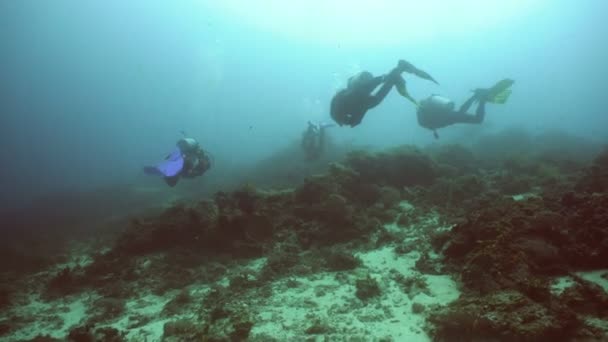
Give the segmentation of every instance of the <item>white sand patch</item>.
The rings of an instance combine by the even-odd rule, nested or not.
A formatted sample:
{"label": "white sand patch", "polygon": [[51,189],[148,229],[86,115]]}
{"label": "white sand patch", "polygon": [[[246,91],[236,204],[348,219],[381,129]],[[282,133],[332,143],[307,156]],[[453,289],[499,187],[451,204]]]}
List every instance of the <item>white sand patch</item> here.
{"label": "white sand patch", "polygon": [[533,192],[526,192],[528,193],[524,193],[513,195],[511,196],[514,201],[521,201],[526,200],[530,198],[539,198],[538,194]]}
{"label": "white sand patch", "polygon": [[65,337],[69,330],[81,323],[86,317],[86,302],[90,300],[90,294],[88,294],[76,297],[74,296],[59,300],[47,302],[43,302],[36,296],[31,296],[28,304],[19,307],[12,312],[13,315],[33,321],[21,329],[12,333],[11,337],[17,340],[28,340],[40,335],[47,335],[56,338],[61,338]]}
{"label": "white sand patch", "polygon": [[[274,293],[271,297],[259,304],[258,312],[252,332],[252,336],[271,336],[280,340],[301,340],[315,336],[308,329],[314,326],[326,327],[318,335],[330,335],[338,340],[361,339],[370,341],[386,338],[391,338],[396,341],[431,341],[422,329],[424,322],[423,314],[412,314],[412,304],[416,302],[424,305],[439,304],[444,305],[458,298],[459,292],[455,282],[447,276],[424,276],[430,289],[430,295],[420,293],[410,299],[397,282],[392,279],[396,271],[407,277],[420,274],[413,269],[419,253],[415,251],[398,257],[389,246],[380,249],[356,255],[363,261],[363,268],[347,272],[326,273],[303,277],[295,277],[277,282],[273,285]],[[356,280],[368,276],[376,280],[381,290],[381,296],[364,301],[356,297]],[[289,288],[289,283],[300,285]]]}
{"label": "white sand patch", "polygon": [[604,331],[606,337],[607,335],[608,337],[608,320],[603,320],[599,318],[593,317],[587,317],[586,319],[585,317],[585,322],[594,327]]}
{"label": "white sand patch", "polygon": [[608,279],[607,279],[601,276],[604,275],[608,273],[608,270],[594,270],[596,271],[582,272],[576,272],[575,274],[584,279],[588,281],[596,284],[603,288],[605,292],[608,292]]}
{"label": "white sand patch", "polygon": [[558,296],[564,292],[567,289],[576,284],[576,283],[572,277],[566,276],[564,277],[559,277],[555,279],[554,280],[551,284],[550,287],[550,291],[553,295]]}
{"label": "white sand patch", "polygon": [[[163,333],[163,326],[166,320],[160,320],[158,317],[165,305],[171,298],[169,295],[163,296],[157,296],[148,294],[138,298],[127,301],[125,310],[125,314],[110,326],[122,331],[128,331],[127,338],[137,337],[144,337],[159,341]],[[142,325],[137,324],[139,319],[150,319],[150,321]]]}

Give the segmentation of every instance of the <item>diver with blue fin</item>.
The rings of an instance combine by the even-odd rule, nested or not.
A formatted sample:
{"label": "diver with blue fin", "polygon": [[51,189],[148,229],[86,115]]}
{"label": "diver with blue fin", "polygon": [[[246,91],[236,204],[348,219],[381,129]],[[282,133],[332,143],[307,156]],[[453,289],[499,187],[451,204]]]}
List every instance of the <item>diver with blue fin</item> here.
{"label": "diver with blue fin", "polygon": [[[353,127],[359,125],[368,110],[375,107],[381,103],[395,84],[399,83],[405,90],[405,82],[401,75],[404,72],[410,73],[422,78],[438,84],[436,80],[426,72],[417,68],[407,61],[400,60],[397,66],[385,75],[374,77],[372,73],[365,71],[361,72],[354,76],[350,77],[346,88],[337,92],[332,99],[330,109],[331,116],[335,122],[341,126],[346,125]],[[374,94],[371,93],[380,85],[382,85],[380,89]]]}
{"label": "diver with blue fin", "polygon": [[[484,121],[485,115],[485,107],[486,103],[504,104],[508,99],[511,93],[511,87],[515,82],[510,79],[503,79],[490,88],[480,88],[473,90],[473,96],[463,103],[457,111],[454,108],[454,102],[444,97],[434,94],[417,104],[414,99],[405,92],[400,89],[400,83],[395,85],[400,94],[417,105],[417,118],[419,125],[433,131],[434,137],[438,139],[437,129],[459,123],[476,124],[480,124]],[[467,113],[467,112],[474,102],[478,103],[475,115]]]}
{"label": "diver with blue fin", "polygon": [[185,133],[183,132],[184,137],[177,141],[176,148],[161,162],[155,166],[144,166],[144,173],[150,175],[162,176],[165,181],[170,187],[174,187],[178,182],[180,178],[193,178],[201,176],[211,167],[211,162],[207,152],[200,147],[200,144],[195,139],[186,137]]}

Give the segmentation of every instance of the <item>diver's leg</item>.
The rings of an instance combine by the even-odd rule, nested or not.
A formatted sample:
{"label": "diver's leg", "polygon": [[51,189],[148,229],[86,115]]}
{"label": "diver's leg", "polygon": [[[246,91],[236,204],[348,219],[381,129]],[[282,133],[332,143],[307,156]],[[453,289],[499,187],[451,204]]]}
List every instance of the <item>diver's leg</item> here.
{"label": "diver's leg", "polygon": [[477,95],[474,95],[462,104],[457,113],[466,114],[469,109],[476,100],[478,100],[478,99]]}
{"label": "diver's leg", "polygon": [[475,124],[479,124],[483,122],[485,118],[485,106],[486,100],[481,100],[478,105],[475,115],[469,114],[465,112],[461,112],[461,111],[453,113],[451,117],[453,123],[462,123]]}
{"label": "diver's leg", "polygon": [[325,128],[321,128],[319,134],[319,139],[318,144],[319,142],[318,151],[319,149],[319,154],[322,154],[325,147]]}
{"label": "diver's leg", "polygon": [[399,68],[394,68],[390,73],[384,76],[378,77],[382,79],[383,83],[381,88],[373,95],[370,97],[370,101],[368,105],[368,109],[372,108],[380,104],[388,94],[397,81],[397,77],[401,74]]}
{"label": "diver's leg", "polygon": [[486,102],[485,99],[483,99],[479,101],[475,117],[476,121],[475,123],[481,123],[484,121],[485,117],[485,106]]}
{"label": "diver's leg", "polygon": [[164,177],[164,179],[167,185],[171,186],[169,187],[174,187],[177,183],[179,179],[179,175],[175,175],[177,176],[168,177]]}
{"label": "diver's leg", "polygon": [[376,84],[374,88],[378,86],[378,85],[382,83],[382,87],[373,95],[370,96],[370,99],[367,105],[367,110],[374,107],[381,103],[390,91],[393,85],[394,85],[394,81],[389,80],[386,76],[379,76],[374,78],[372,82]]}

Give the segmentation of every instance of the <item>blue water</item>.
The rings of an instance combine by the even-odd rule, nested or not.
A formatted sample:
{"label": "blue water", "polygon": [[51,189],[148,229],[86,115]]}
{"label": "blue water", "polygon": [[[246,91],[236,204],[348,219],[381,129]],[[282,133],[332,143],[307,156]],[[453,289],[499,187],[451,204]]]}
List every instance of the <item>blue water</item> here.
{"label": "blue water", "polygon": [[[557,129],[594,140],[606,141],[608,122],[605,97],[608,53],[606,43],[608,3],[601,1],[520,1],[510,2],[454,1],[448,2],[374,1],[364,5],[356,1],[283,2],[273,1],[66,1],[0,1],[0,143],[3,148],[0,199],[3,209],[22,204],[47,193],[69,189],[90,189],[114,183],[142,182],[141,165],[152,163],[170,151],[182,130],[195,137],[215,156],[215,175],[264,159],[298,139],[308,120],[329,120],[329,100],[351,74],[362,69],[381,75],[402,58],[431,73],[442,86],[408,77],[408,86],[413,96],[420,99],[437,92],[462,103],[474,87],[489,86],[505,76],[516,80],[511,99],[505,106],[489,105],[486,123],[477,127],[457,126],[442,130],[440,142],[467,142],[474,136],[518,125],[534,133]],[[332,129],[334,139],[360,146],[424,145],[435,142],[431,133],[417,126],[414,107],[392,92],[381,105],[368,113],[360,127]]]}

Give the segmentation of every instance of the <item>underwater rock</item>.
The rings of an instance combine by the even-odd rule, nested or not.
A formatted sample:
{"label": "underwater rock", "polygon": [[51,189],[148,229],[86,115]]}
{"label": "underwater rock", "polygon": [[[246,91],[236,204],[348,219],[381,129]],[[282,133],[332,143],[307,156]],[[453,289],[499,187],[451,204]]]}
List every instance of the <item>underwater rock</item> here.
{"label": "underwater rock", "polygon": [[437,175],[436,166],[428,156],[420,152],[416,147],[410,146],[404,146],[402,147],[394,148],[385,152],[371,153],[363,151],[352,152],[347,157],[345,163],[360,175],[361,181],[365,183],[391,186],[400,189],[407,186],[421,185],[425,186],[433,183]]}
{"label": "underwater rock", "polygon": [[309,335],[321,335],[330,333],[334,331],[332,327],[318,319],[313,322],[305,331],[305,333]]}
{"label": "underwater rock", "polygon": [[579,313],[590,315],[604,319],[608,319],[608,295],[603,288],[597,285],[581,279],[577,279],[575,284],[564,290],[559,296],[560,302]]}
{"label": "underwater rock", "polygon": [[197,340],[204,341],[205,339],[205,332],[203,327],[201,323],[197,322],[187,319],[181,319],[173,321],[167,322],[163,325],[163,331],[162,342],[170,342],[193,341]]}
{"label": "underwater rock", "polygon": [[411,276],[407,277],[400,273],[396,271],[391,274],[392,278],[399,286],[403,292],[407,295],[410,300],[417,296],[418,294],[422,293],[431,296],[431,293],[425,278],[419,275]]}
{"label": "underwater rock", "polygon": [[94,325],[86,325],[71,329],[66,339],[69,342],[95,342],[99,341],[108,342],[123,342],[125,334],[114,328],[107,327],[103,327],[95,329]]}
{"label": "underwater rock", "polygon": [[427,328],[435,341],[479,341],[488,340],[521,341],[539,341],[572,340],[581,334],[580,328],[582,324],[577,316],[564,307],[547,308],[514,291],[503,291],[494,293],[484,297],[462,297],[446,307],[435,309],[427,319],[430,324]]}
{"label": "underwater rock", "polygon": [[94,302],[92,306],[90,306],[87,313],[89,317],[87,322],[91,325],[96,325],[100,323],[113,320],[118,317],[122,315],[125,311],[126,305],[124,299],[110,298],[100,298]]}
{"label": "underwater rock", "polygon": [[26,341],[29,342],[61,342],[62,340],[51,337],[47,335],[41,336],[43,335],[39,335],[30,340]]}
{"label": "underwater rock", "polygon": [[246,341],[249,336],[250,332],[254,325],[249,312],[245,305],[237,302],[227,306],[217,307],[211,311],[204,326],[205,335],[203,340],[208,341]]}
{"label": "underwater rock", "polygon": [[579,180],[576,186],[576,190],[580,192],[586,192],[590,193],[599,192],[604,192],[608,191],[608,148],[605,148],[595,159],[592,165],[585,171],[585,175]]}
{"label": "underwater rock", "polygon": [[473,152],[460,145],[454,144],[449,144],[447,145],[440,145],[437,149],[429,151],[435,161],[442,166],[448,166],[455,170],[458,175],[475,173],[481,164],[474,155]]}
{"label": "underwater rock", "polygon": [[4,287],[0,287],[0,311],[1,311],[7,308],[11,305],[11,291],[7,288],[3,286]]}
{"label": "underwater rock", "polygon": [[381,293],[380,288],[377,281],[369,275],[365,278],[361,278],[356,280],[356,295],[360,300],[365,301],[373,297],[379,296]]}
{"label": "underwater rock", "polygon": [[186,309],[193,301],[192,297],[187,289],[183,289],[175,296],[168,302],[164,306],[162,311],[162,315],[173,316]]}
{"label": "underwater rock", "polygon": [[424,274],[428,274],[435,275],[442,274],[442,266],[439,260],[434,260],[430,258],[429,253],[425,252],[421,252],[421,254],[415,264],[415,269]]}
{"label": "underwater rock", "polygon": [[78,290],[81,286],[80,282],[81,274],[81,268],[72,268],[66,267],[59,271],[50,279],[46,285],[46,288],[43,294],[43,297],[48,300],[54,299],[60,297],[73,293]]}
{"label": "underwater rock", "polygon": [[426,307],[426,306],[420,303],[414,302],[411,307],[412,313],[417,314],[419,314],[425,311]]}
{"label": "underwater rock", "polygon": [[354,269],[358,267],[362,264],[361,260],[345,249],[336,250],[333,248],[327,252],[323,254],[323,259],[327,268],[331,271],[344,271]]}
{"label": "underwater rock", "polygon": [[300,248],[296,243],[290,242],[275,245],[272,251],[268,255],[264,266],[261,272],[261,278],[265,280],[272,279],[280,275],[287,275],[291,269],[299,263],[300,259]]}

